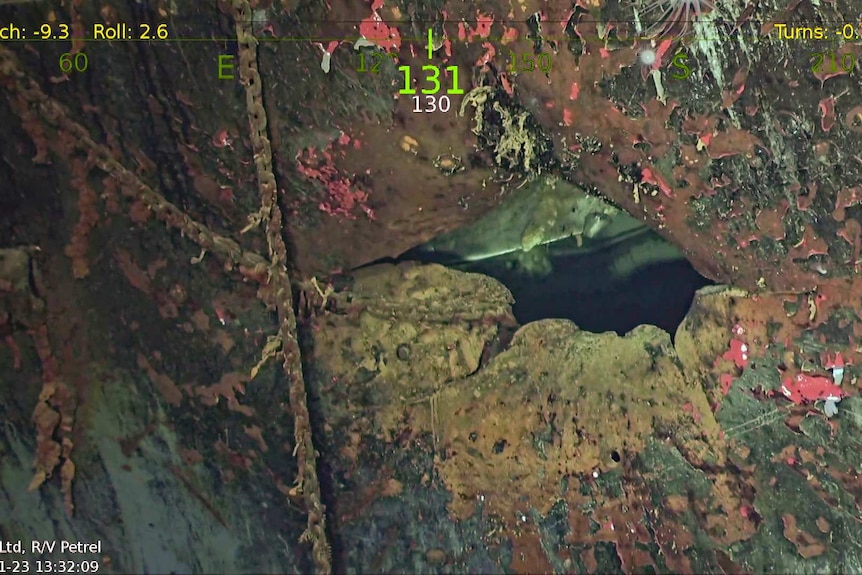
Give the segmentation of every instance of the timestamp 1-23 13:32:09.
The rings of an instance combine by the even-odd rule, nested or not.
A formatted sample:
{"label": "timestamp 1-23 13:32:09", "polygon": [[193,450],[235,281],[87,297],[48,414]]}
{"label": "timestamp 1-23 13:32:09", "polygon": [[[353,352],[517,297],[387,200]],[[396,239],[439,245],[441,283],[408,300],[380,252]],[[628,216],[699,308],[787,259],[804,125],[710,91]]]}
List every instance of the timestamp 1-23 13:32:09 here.
{"label": "timestamp 1-23 13:32:09", "polygon": [[28,573],[45,574],[53,573],[68,574],[80,574],[97,573],[101,563],[96,559],[86,560],[16,560],[0,559],[0,575],[11,574],[24,574]]}

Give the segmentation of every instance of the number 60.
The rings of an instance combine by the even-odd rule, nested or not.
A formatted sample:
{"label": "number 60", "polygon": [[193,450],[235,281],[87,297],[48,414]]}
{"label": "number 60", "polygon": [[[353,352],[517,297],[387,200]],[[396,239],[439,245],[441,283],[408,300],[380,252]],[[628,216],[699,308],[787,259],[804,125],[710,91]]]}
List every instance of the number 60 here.
{"label": "number 60", "polygon": [[82,72],[87,70],[88,64],[88,59],[85,53],[79,52],[73,55],[67,52],[62,54],[59,59],[59,67],[62,73],[68,73],[72,71]]}

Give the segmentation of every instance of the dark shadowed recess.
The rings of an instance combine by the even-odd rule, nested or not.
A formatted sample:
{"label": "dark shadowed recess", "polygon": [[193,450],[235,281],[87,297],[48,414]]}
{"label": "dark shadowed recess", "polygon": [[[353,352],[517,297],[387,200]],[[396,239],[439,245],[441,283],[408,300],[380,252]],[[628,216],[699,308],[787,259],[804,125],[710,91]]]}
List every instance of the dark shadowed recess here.
{"label": "dark shadowed recess", "polygon": [[[640,262],[630,255],[637,251],[637,244],[646,241],[657,242],[657,235],[649,231],[652,236],[645,239],[643,235],[602,250],[587,254],[573,253],[569,240],[534,248],[545,261],[543,273],[531,273],[523,262],[525,253],[519,252],[475,262],[454,263],[441,254],[428,254],[412,249],[397,260],[443,263],[459,270],[485,274],[503,283],[515,297],[513,311],[520,324],[547,318],[562,318],[571,320],[582,329],[597,333],[612,331],[622,335],[641,324],[652,324],[668,332],[672,338],[687,312],[698,289],[713,283],[699,274],[681,254],[678,258],[655,261],[648,258]],[[619,262],[626,258],[629,262],[621,272]]]}
{"label": "dark shadowed recess", "polygon": [[489,270],[482,272],[499,280],[510,289],[516,301],[513,311],[520,324],[547,318],[563,318],[571,320],[582,329],[597,333],[612,331],[622,335],[641,324],[652,324],[666,331],[673,337],[690,307],[695,291],[712,283],[697,273],[686,260],[651,265],[601,291],[582,293],[570,288],[570,281],[575,274],[590,273],[575,262],[568,262],[562,257],[549,277],[537,279],[514,275],[507,269]]}

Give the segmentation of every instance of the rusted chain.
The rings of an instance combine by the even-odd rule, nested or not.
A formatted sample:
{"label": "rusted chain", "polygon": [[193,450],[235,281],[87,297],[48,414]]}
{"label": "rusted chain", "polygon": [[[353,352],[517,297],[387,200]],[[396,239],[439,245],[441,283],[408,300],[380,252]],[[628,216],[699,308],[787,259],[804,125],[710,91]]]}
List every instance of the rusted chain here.
{"label": "rusted chain", "polygon": [[0,46],[0,83],[10,94],[10,104],[29,106],[49,125],[72,136],[76,148],[89,154],[97,166],[117,179],[124,194],[140,200],[164,223],[179,230],[204,249],[223,259],[227,268],[238,267],[245,277],[274,283],[276,294],[285,371],[290,385],[289,397],[293,412],[300,485],[308,508],[308,527],[302,539],[311,541],[314,560],[319,573],[331,573],[330,549],[325,532],[325,508],[322,503],[316,469],[316,452],[313,445],[304,381],[302,376],[299,346],[295,336],[296,324],[289,279],[286,268],[287,256],[286,246],[280,235],[282,216],[276,202],[276,187],[273,173],[271,148],[266,133],[266,118],[263,110],[259,76],[256,64],[256,42],[248,26],[250,9],[247,2],[234,2],[237,9],[237,30],[240,47],[241,74],[246,88],[255,160],[261,189],[262,215],[266,217],[270,262],[258,254],[243,249],[234,240],[214,233],[202,224],[194,220],[147,185],[111,155],[106,147],[94,141],[86,128],[72,120],[64,107],[44,93],[37,82],[21,71],[17,58],[13,52]]}
{"label": "rusted chain", "polygon": [[[109,149],[93,140],[86,128],[71,119],[66,108],[44,93],[37,82],[21,71],[15,53],[0,46],[0,83],[10,94],[9,102],[15,108],[26,106],[36,110],[39,116],[49,125],[72,136],[70,140],[77,149],[87,153],[93,160],[94,164],[116,179],[123,194],[139,200],[151,210],[156,217],[170,226],[178,229],[191,240],[223,260],[226,268],[238,267],[241,273],[246,277],[260,281],[266,281],[269,263],[261,255],[242,249],[236,241],[213,232],[204,225],[196,221],[143,182],[131,171],[113,157]],[[19,114],[30,111],[17,109]]]}
{"label": "rusted chain", "polygon": [[308,512],[307,527],[301,539],[312,543],[312,556],[318,573],[331,573],[331,551],[327,541],[325,522],[325,508],[322,502],[316,468],[317,453],[313,443],[299,345],[296,336],[296,319],[293,305],[291,285],[287,269],[288,258],[286,245],[282,235],[282,213],[277,201],[277,188],[272,166],[272,152],[267,132],[267,120],[262,97],[261,80],[257,64],[257,41],[251,29],[251,10],[247,0],[232,0],[239,48],[240,76],[245,88],[252,142],[261,198],[260,219],[266,222],[266,234],[271,260],[270,273],[275,289],[275,300],[278,314],[283,357],[283,368],[289,384],[289,400],[294,419],[295,447],[299,473],[298,479]]}

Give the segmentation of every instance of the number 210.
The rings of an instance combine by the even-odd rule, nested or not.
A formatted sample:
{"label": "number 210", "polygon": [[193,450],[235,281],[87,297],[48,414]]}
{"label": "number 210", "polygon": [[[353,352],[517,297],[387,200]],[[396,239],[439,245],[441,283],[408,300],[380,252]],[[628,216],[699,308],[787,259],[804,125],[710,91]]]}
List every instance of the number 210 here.
{"label": "number 210", "polygon": [[[424,88],[421,90],[422,94],[435,94],[441,89],[441,84],[439,79],[440,71],[439,67],[434,65],[424,65],[421,70],[429,72],[425,79],[434,86],[431,88]],[[411,67],[408,65],[403,65],[398,68],[404,75],[404,88],[398,91],[401,94],[416,94],[416,90],[411,87]],[[447,90],[446,94],[456,95],[464,93],[463,89],[460,89],[458,85],[458,66],[453,65],[445,68],[445,72],[450,72],[452,76],[452,87]]]}

